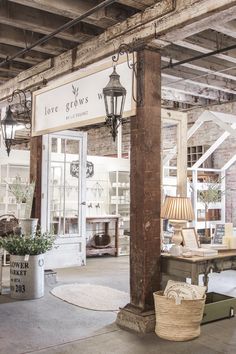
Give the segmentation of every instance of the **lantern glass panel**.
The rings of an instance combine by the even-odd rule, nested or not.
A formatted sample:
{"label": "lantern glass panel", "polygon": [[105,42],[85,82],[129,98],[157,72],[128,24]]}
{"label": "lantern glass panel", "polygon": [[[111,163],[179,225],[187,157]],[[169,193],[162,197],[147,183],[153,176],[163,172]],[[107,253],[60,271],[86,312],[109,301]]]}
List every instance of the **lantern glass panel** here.
{"label": "lantern glass panel", "polygon": [[2,131],[4,140],[11,140],[15,138],[16,126],[17,125],[13,125],[9,124],[11,125],[3,125],[2,127]]}

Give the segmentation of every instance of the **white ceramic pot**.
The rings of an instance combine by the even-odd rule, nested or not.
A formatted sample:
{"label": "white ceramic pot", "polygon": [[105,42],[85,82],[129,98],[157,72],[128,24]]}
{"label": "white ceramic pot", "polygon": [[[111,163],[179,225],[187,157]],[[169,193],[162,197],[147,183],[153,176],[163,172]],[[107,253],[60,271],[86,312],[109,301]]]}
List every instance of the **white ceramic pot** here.
{"label": "white ceramic pot", "polygon": [[22,234],[27,236],[32,235],[36,232],[37,228],[38,219],[34,218],[20,218],[19,221],[19,225],[21,228],[21,232]]}

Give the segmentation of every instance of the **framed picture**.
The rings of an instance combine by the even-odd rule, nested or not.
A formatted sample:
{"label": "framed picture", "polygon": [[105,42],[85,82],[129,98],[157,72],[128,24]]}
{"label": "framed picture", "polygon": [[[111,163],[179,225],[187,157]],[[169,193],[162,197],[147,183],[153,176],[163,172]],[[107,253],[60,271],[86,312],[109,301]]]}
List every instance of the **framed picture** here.
{"label": "framed picture", "polygon": [[184,246],[185,246],[191,249],[195,249],[200,247],[198,239],[198,236],[196,232],[195,228],[182,228],[181,234],[182,232],[183,242]]}

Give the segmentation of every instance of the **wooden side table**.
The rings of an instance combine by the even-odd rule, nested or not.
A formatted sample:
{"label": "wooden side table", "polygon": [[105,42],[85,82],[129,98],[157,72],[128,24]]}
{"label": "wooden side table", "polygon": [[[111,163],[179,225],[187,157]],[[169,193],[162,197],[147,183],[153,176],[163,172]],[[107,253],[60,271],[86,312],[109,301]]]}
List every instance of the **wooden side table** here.
{"label": "wooden side table", "polygon": [[210,256],[206,257],[194,256],[190,258],[178,257],[163,253],[161,256],[162,287],[163,289],[169,279],[181,281],[185,282],[186,278],[191,278],[192,284],[197,285],[199,284],[199,275],[203,273],[203,282],[207,288],[209,279],[208,276],[210,272],[220,272],[226,270],[236,270],[236,250],[224,250],[218,252],[218,256]]}
{"label": "wooden side table", "polygon": [[[119,220],[120,216],[118,215],[105,215],[101,216],[92,216],[86,217],[86,222],[89,223],[95,223],[99,224],[100,223],[104,223],[105,225],[105,234],[109,234],[109,225],[111,222],[115,222],[115,251],[114,249],[104,248],[95,249],[95,248],[89,250],[88,255],[98,255],[108,253],[113,254],[114,252],[115,256],[118,256],[119,244]],[[112,252],[110,253],[110,249]]]}

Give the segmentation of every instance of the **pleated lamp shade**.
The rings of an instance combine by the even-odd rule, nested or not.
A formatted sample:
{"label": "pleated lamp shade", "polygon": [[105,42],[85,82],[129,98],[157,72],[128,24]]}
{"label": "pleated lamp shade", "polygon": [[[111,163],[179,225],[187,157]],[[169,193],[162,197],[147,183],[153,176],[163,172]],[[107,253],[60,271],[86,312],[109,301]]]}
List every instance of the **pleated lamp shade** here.
{"label": "pleated lamp shade", "polygon": [[172,220],[179,220],[190,221],[194,220],[194,213],[192,205],[190,198],[184,197],[178,197],[166,196],[163,207],[162,208],[161,214],[161,218]]}

